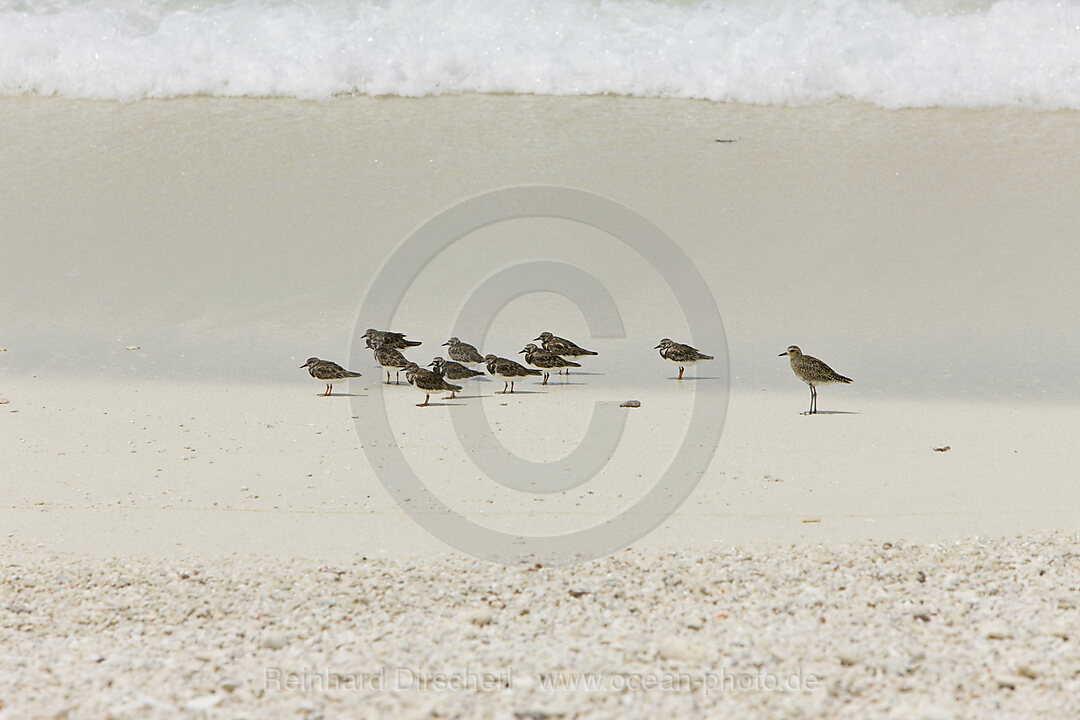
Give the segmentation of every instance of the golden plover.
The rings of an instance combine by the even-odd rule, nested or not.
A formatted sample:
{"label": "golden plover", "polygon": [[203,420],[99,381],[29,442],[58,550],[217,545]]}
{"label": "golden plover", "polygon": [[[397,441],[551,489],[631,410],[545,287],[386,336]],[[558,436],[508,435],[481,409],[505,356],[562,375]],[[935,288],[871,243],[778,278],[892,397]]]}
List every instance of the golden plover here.
{"label": "golden plover", "polygon": [[792,370],[798,378],[809,385],[811,393],[811,405],[807,414],[813,414],[817,413],[816,404],[816,385],[834,383],[850,384],[852,380],[835,372],[824,362],[814,357],[803,354],[799,347],[794,345],[787,348],[786,352],[780,353],[778,357],[789,356]]}

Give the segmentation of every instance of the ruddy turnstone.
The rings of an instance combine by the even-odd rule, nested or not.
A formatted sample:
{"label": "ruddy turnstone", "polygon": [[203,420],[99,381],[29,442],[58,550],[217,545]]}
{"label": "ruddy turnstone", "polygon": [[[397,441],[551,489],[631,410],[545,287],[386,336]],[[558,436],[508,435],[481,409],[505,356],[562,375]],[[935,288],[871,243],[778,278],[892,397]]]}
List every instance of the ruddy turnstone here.
{"label": "ruddy turnstone", "polygon": [[489,374],[504,376],[504,389],[501,393],[506,393],[509,386],[509,392],[513,394],[514,378],[529,376],[538,376],[542,374],[540,370],[527,368],[512,360],[490,354],[483,357]]}
{"label": "ruddy turnstone", "polygon": [[361,376],[361,373],[346,370],[336,363],[320,359],[316,357],[311,357],[299,368],[307,368],[311,377],[326,386],[326,391],[321,396],[329,396],[331,392],[333,383]]}
{"label": "ruddy turnstone", "polygon": [[[459,363],[445,360],[441,357],[436,356],[429,365],[434,368],[435,373],[445,378],[452,380],[461,380],[483,375],[483,372],[470,369]],[[450,398],[455,398],[456,391],[452,391]]]}
{"label": "ruddy turnstone", "polygon": [[556,370],[560,373],[564,368],[573,367],[580,367],[579,363],[567,360],[557,354],[538,348],[534,343],[529,343],[520,352],[525,354],[526,362],[543,370],[543,380],[542,385],[546,385],[551,371]]}
{"label": "ruddy turnstone", "polygon": [[484,363],[484,358],[473,345],[460,341],[457,337],[452,337],[442,346],[449,346],[448,355],[451,360],[461,363],[472,364]]}
{"label": "ruddy turnstone", "polygon": [[387,379],[386,384],[390,384],[390,368],[396,370],[395,384],[400,384],[400,371],[406,367],[410,361],[402,355],[398,349],[391,346],[385,345],[369,337],[367,341],[368,347],[372,349],[375,360],[387,371]]}
{"label": "ruddy turnstone", "polygon": [[679,366],[679,381],[683,378],[684,368],[701,360],[713,360],[713,356],[703,354],[691,346],[674,342],[670,339],[665,338],[653,349],[659,349],[661,357]]}
{"label": "ruddy turnstone", "polygon": [[594,356],[599,353],[582,348],[570,340],[556,336],[546,331],[541,333],[539,337],[533,340],[541,342],[542,349],[560,356],[568,356],[572,357],[583,356]]}
{"label": "ruddy turnstone", "polygon": [[420,368],[416,363],[410,362],[405,367],[407,382],[425,393],[425,401],[418,407],[423,407],[428,405],[430,394],[434,392],[449,391],[454,392],[461,390],[461,386],[454,385],[446,382],[442,376],[435,372]]}
{"label": "ruddy turnstone", "polygon": [[798,378],[809,385],[811,393],[811,399],[810,410],[805,414],[816,414],[816,385],[822,384],[839,383],[848,384],[853,382],[850,378],[840,375],[834,371],[824,362],[814,357],[803,354],[799,347],[794,345],[788,347],[784,353],[780,353],[778,357],[789,356],[791,369]]}
{"label": "ruddy turnstone", "polygon": [[381,331],[369,328],[361,337],[365,338],[384,346],[388,346],[399,349],[404,349],[421,345],[422,341],[413,341],[405,339],[405,334],[388,331]]}

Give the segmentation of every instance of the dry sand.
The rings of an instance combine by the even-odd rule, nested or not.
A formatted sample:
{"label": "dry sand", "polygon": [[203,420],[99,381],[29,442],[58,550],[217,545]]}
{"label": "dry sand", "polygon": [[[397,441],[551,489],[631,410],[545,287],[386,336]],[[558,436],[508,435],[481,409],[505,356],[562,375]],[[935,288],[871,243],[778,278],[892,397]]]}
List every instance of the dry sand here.
{"label": "dry sand", "polygon": [[462,557],[420,564],[360,557],[336,565],[245,556],[213,560],[89,559],[40,553],[6,559],[0,606],[0,718],[62,717],[587,718],[724,717],[739,715],[774,718],[1072,718],[1080,711],[1080,659],[1077,644],[1080,535],[1042,534],[1033,537],[921,545],[882,543],[803,545],[767,553],[739,547],[669,553],[620,552],[606,559],[568,567],[502,566]]}
{"label": "dry sand", "polygon": [[[474,470],[454,434],[450,416],[469,403],[483,403],[500,443],[535,460],[557,459],[579,440],[606,378],[588,376],[589,385],[555,386],[540,394],[493,395],[498,382],[475,382],[462,404],[417,409],[424,396],[410,387],[355,382],[345,389],[358,397],[319,397],[319,387],[302,373],[291,386],[106,381],[53,376],[5,384],[12,401],[1,408],[8,429],[0,439],[7,463],[0,520],[8,546],[100,556],[219,557],[237,553],[343,562],[358,554],[403,560],[442,557],[453,549],[430,535],[396,505],[369,460],[370,445],[352,417],[349,401],[365,403],[381,392],[404,454],[440,498],[460,513],[508,533],[557,534],[591,526],[626,509],[655,483],[668,464],[686,423],[675,423],[693,389],[669,380],[670,369],[658,358],[646,367],[657,376],[657,388],[633,394],[643,406],[629,411],[626,433],[609,467],[585,486],[562,493],[537,495],[510,490]],[[859,394],[859,385],[820,390],[821,411],[838,408],[852,413],[803,417],[808,398],[792,376],[789,392],[732,392],[725,429],[714,459],[687,502],[657,530],[634,544],[637,549],[702,549],[720,546],[861,540],[943,541],[970,534],[1002,535],[1075,528],[1080,486],[1073,479],[1071,436],[1080,424],[1077,408],[1068,405],[898,400]],[[368,377],[378,374],[370,360],[353,365]],[[523,389],[541,390],[533,379]]]}
{"label": "dry sand", "polygon": [[[487,97],[300,102],[199,99],[126,105],[23,98],[0,100],[0,242],[0,424],[0,546],[7,556],[0,601],[0,717],[206,715],[624,717],[746,712],[775,717],[1075,717],[1077,544],[1076,429],[1080,429],[1075,238],[1080,129],[1073,113],[883,111],[852,105],[776,110],[656,99]],[[563,260],[603,281],[622,315],[625,336],[598,336],[567,299],[535,292],[509,302],[495,318],[482,348],[510,356],[546,328],[601,351],[571,382],[502,397],[493,381],[472,383],[461,402],[419,410],[413,389],[383,385],[368,353],[353,343],[363,297],[400,241],[450,205],[493,189],[522,183],[575,187],[616,200],[656,224],[679,245],[716,299],[727,343],[680,384],[652,348],[662,336],[691,339],[674,297],[650,264],[612,238],[564,219],[521,219],[478,230],[421,270],[392,324],[425,342],[412,356],[427,363],[480,283],[521,259]],[[714,456],[685,504],[626,552],[568,568],[493,565],[464,557],[415,522],[424,499],[396,500],[381,482],[369,412],[384,405],[395,443],[438,499],[466,517],[505,533],[552,535],[592,526],[633,506],[672,461],[697,398],[725,425]],[[541,495],[507,488],[472,467],[451,424],[479,402],[493,425],[464,438],[471,451],[506,447],[530,461],[558,461],[580,442],[594,412],[637,398],[609,467],[579,489]],[[369,674],[385,667],[434,673],[512,673],[507,690],[275,690],[266,672]],[[660,682],[676,670],[700,679],[692,688],[552,692],[537,685],[542,671],[607,672],[605,682]],[[777,354],[795,342],[856,382],[820,390],[819,417],[802,416],[810,395]],[[812,673],[822,684],[804,692],[708,692],[707,681],[726,670],[760,678]],[[315,353],[365,373],[328,399],[297,365]]]}

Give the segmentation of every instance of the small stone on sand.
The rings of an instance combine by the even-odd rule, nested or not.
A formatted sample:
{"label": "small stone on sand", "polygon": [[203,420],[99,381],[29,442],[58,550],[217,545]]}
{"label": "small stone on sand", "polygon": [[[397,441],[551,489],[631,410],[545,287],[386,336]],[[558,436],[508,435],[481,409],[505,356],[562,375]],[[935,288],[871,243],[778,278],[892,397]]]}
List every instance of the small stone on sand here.
{"label": "small stone on sand", "polygon": [[288,643],[288,639],[284,633],[276,632],[271,632],[264,637],[261,643],[261,647],[269,649],[280,649],[285,647]]}

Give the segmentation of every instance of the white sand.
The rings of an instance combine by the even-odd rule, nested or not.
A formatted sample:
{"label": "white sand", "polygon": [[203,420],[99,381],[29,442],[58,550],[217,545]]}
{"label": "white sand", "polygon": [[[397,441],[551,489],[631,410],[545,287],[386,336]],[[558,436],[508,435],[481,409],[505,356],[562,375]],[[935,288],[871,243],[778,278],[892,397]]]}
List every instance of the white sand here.
{"label": "white sand", "polygon": [[241,556],[214,560],[90,560],[40,553],[6,560],[0,602],[0,717],[285,717],[655,718],[749,715],[766,718],[1071,718],[1080,713],[1080,654],[1076,653],[1080,536],[1059,534],[1007,540],[918,545],[803,545],[769,553],[733,548],[650,554],[622,552],[600,561],[562,568],[508,567],[462,558],[418,565],[360,557],[332,565]]}
{"label": "white sand", "polygon": [[[5,384],[11,402],[1,408],[8,430],[0,440],[7,465],[0,519],[9,546],[104,556],[118,555],[219,557],[234,553],[344,561],[357,554],[402,559],[440,556],[452,550],[416,524],[394,503],[371,466],[346,396],[318,397],[319,387],[299,371],[292,386],[137,383],[50,377]],[[1072,479],[1072,437],[1080,419],[1074,406],[895,400],[859,394],[859,385],[820,390],[821,408],[857,408],[857,414],[802,416],[809,396],[796,387],[786,392],[733,393],[719,451],[691,497],[667,523],[634,545],[644,549],[701,549],[723,544],[779,544],[860,539],[938,541],[973,534],[1001,535],[1075,527],[1080,488]],[[409,387],[354,382],[349,389],[361,403],[382,392],[406,455],[440,498],[464,514],[505,532],[552,534],[588,527],[626,508],[653,484],[665,468],[683,425],[668,422],[682,407],[663,396],[689,392],[666,378],[670,370],[656,359],[657,386],[639,398],[611,467],[583,488],[553,495],[512,492],[473,472],[453,433],[448,414],[462,406],[416,409],[423,396]],[[516,450],[532,443],[534,459],[547,446],[536,440],[543,418],[553,413],[582,416],[574,426],[548,430],[550,455],[557,457],[581,435],[593,401],[605,396],[591,385],[553,387],[541,395],[492,396],[496,383],[474,383],[485,395],[483,402],[501,441]],[[656,457],[639,454],[642,443],[654,443]],[[371,362],[354,366],[374,376]]]}
{"label": "white sand", "polygon": [[[1034,712],[1075,717],[1075,638],[1055,628],[1076,624],[1076,432],[1080,427],[1075,239],[1080,130],[1073,113],[878,111],[850,104],[795,110],[608,98],[447,97],[421,101],[356,99],[331,102],[192,100],[115,105],[26,98],[0,100],[0,230],[5,257],[0,276],[0,544],[8,558],[0,612],[4,644],[0,715],[164,716],[193,701],[191,711],[336,714],[611,717],[737,710],[782,717],[1022,717]],[[724,352],[679,384],[651,346],[690,333],[654,268],[607,236],[563,220],[525,219],[478,230],[419,273],[393,324],[426,343],[410,356],[428,362],[478,284],[520,259],[564,260],[604,281],[622,314],[626,337],[592,337],[584,317],[565,299],[541,292],[513,300],[496,317],[484,347],[507,356],[547,328],[601,351],[569,385],[503,398],[492,381],[468,385],[462,405],[416,409],[423,396],[406,387],[384,387],[368,353],[350,345],[364,294],[401,240],[452,204],[501,186],[537,183],[580,188],[617,200],[657,225],[682,248],[716,298],[730,350],[730,400],[724,405]],[[538,573],[465,559],[412,520],[380,482],[367,411],[384,401],[396,444],[440,500],[470,519],[506,533],[548,535],[590,527],[634,505],[671,461],[696,396],[727,416],[716,454],[686,503],[624,556]],[[579,444],[595,405],[634,398],[622,442],[605,472],[572,492],[538,495],[506,489],[473,468],[450,421],[481,402],[493,431],[465,437],[470,450],[506,447],[532,461],[555,461]],[[699,674],[729,667],[822,673],[824,689],[809,693],[543,692],[527,680],[543,670],[628,673],[668,670],[682,652]],[[363,673],[386,665],[453,673],[464,661],[487,672],[515,668],[510,692],[299,693],[265,691],[265,668]],[[810,395],[776,354],[794,342],[857,382],[820,390],[819,417],[802,416]],[[297,366],[315,353],[365,374],[329,399]]]}

